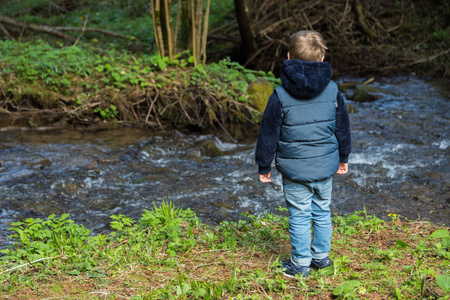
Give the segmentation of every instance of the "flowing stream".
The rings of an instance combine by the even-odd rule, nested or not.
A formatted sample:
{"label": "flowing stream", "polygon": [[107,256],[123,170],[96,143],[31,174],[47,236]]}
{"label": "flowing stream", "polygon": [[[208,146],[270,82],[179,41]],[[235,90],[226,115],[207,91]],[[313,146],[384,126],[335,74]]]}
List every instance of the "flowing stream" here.
{"label": "flowing stream", "polygon": [[[0,128],[0,249],[8,244],[7,229],[11,222],[30,218],[45,218],[51,214],[69,213],[72,219],[97,233],[109,231],[110,214],[122,214],[138,220],[144,209],[150,210],[164,200],[172,202],[177,206],[192,209],[203,222],[215,225],[224,220],[235,221],[244,213],[260,214],[267,211],[276,213],[279,206],[284,206],[280,175],[274,170],[272,184],[263,184],[257,181],[257,167],[254,161],[255,137],[250,137],[244,142],[231,142],[221,135],[206,135],[184,134],[179,132],[159,133],[136,129],[121,129],[106,131],[57,130],[49,131]],[[353,111],[350,115],[352,127],[353,152],[350,157],[348,175],[335,176],[332,209],[334,214],[344,214],[366,209],[368,213],[384,218],[391,212],[411,219],[429,220],[438,224],[450,225],[449,160],[449,120],[450,88],[447,82],[425,80],[412,76],[380,80],[372,85],[380,88],[379,100],[365,103],[347,102]],[[223,156],[206,156],[200,145],[204,140],[212,140],[223,152]]]}

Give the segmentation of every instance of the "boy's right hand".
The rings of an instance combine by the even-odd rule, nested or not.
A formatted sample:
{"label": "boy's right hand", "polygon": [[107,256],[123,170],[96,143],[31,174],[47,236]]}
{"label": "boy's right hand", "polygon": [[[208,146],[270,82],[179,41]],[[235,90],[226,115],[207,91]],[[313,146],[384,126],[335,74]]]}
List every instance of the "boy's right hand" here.
{"label": "boy's right hand", "polygon": [[342,175],[347,173],[348,171],[348,163],[339,163],[339,167],[337,172],[335,173],[338,174]]}
{"label": "boy's right hand", "polygon": [[271,172],[269,172],[269,173],[261,175],[259,175],[259,180],[264,183],[272,182],[271,178],[270,180]]}

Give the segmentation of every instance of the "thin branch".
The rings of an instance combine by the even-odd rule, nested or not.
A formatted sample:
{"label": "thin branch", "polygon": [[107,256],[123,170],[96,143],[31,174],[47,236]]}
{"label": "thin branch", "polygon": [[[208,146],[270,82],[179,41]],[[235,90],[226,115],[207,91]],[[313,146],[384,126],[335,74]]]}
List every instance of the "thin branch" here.
{"label": "thin branch", "polygon": [[357,15],[357,19],[359,24],[362,28],[365,34],[371,38],[376,38],[378,37],[376,33],[371,29],[370,29],[365,20],[364,12],[363,11],[363,7],[359,0],[354,0],[355,4],[355,10]]}
{"label": "thin branch", "polygon": [[54,259],[60,257],[58,256],[54,257],[41,258],[37,260],[21,265],[15,267],[1,272],[0,273],[1,274],[12,271],[16,269],[22,268],[23,267],[29,265],[33,266],[32,264],[40,261]]}
{"label": "thin branch", "polygon": [[306,11],[302,11],[302,14],[307,23],[310,30],[313,30],[313,28],[305,12]]}
{"label": "thin branch", "polygon": [[351,10],[351,7],[349,5],[349,0],[346,0],[346,3],[341,20],[340,20],[336,26],[336,28],[339,28],[342,23],[346,20],[348,14]]}
{"label": "thin branch", "polygon": [[429,57],[420,59],[410,63],[406,64],[407,65],[412,65],[422,63],[428,62],[433,60],[443,55],[450,53],[450,48],[448,48],[448,49],[435,55],[433,55]]}
{"label": "thin branch", "polygon": [[74,46],[78,43],[83,34],[84,34],[88,20],[89,16],[89,13],[87,13],[83,27],[83,29],[81,33],[73,45]]}
{"label": "thin branch", "polygon": [[214,262],[210,263],[205,263],[198,265],[193,268],[193,270],[196,270],[198,268],[211,265],[224,264],[223,262]]}
{"label": "thin branch", "polygon": [[63,7],[60,6],[48,0],[45,1],[48,3],[50,3],[48,4],[58,9],[59,10],[64,11],[62,12],[68,13],[69,11]]}
{"label": "thin branch", "polygon": [[7,37],[11,40],[15,41],[15,40],[10,34],[7,29],[3,26],[4,25],[0,23],[0,28]]}
{"label": "thin branch", "polygon": [[242,41],[240,39],[226,34],[220,35],[214,35],[208,34],[208,40],[213,39],[217,40],[221,40],[230,42],[238,44]]}
{"label": "thin branch", "polygon": [[293,17],[289,17],[287,18],[274,23],[260,31],[259,34],[262,35],[266,35],[266,34],[271,32],[275,30],[276,29],[278,29],[280,24],[290,21],[294,19]]}
{"label": "thin branch", "polygon": [[131,36],[124,35],[117,33],[101,29],[89,27],[84,28],[74,27],[63,27],[59,26],[57,27],[53,27],[54,29],[62,31],[76,31],[93,32],[97,32],[102,34],[120,38],[125,39],[131,40],[136,39],[135,37]]}

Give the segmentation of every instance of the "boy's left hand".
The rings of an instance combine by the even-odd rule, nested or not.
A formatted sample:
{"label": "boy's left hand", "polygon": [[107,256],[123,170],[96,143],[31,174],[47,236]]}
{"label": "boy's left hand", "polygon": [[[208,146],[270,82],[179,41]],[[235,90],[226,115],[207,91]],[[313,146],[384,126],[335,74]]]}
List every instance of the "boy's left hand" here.
{"label": "boy's left hand", "polygon": [[337,172],[335,173],[338,174],[342,175],[347,173],[348,171],[348,163],[339,163],[339,167]]}
{"label": "boy's left hand", "polygon": [[264,183],[272,182],[272,180],[270,178],[271,172],[269,172],[269,173],[261,175],[259,175],[259,180]]}

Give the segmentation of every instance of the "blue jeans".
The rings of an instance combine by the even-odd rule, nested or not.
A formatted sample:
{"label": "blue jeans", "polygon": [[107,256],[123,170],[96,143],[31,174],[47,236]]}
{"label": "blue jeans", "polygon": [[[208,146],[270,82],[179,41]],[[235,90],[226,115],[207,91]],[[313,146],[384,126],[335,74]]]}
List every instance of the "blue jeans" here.
{"label": "blue jeans", "polygon": [[[284,193],[288,210],[290,214],[289,221],[289,226],[290,240],[292,247],[291,260],[295,266],[310,266],[312,258],[317,259],[322,259],[327,257],[330,250],[332,230],[330,209],[332,186],[332,177],[318,182],[312,182],[308,183],[293,181],[283,176],[283,181]],[[311,240],[311,220],[313,228]]]}

